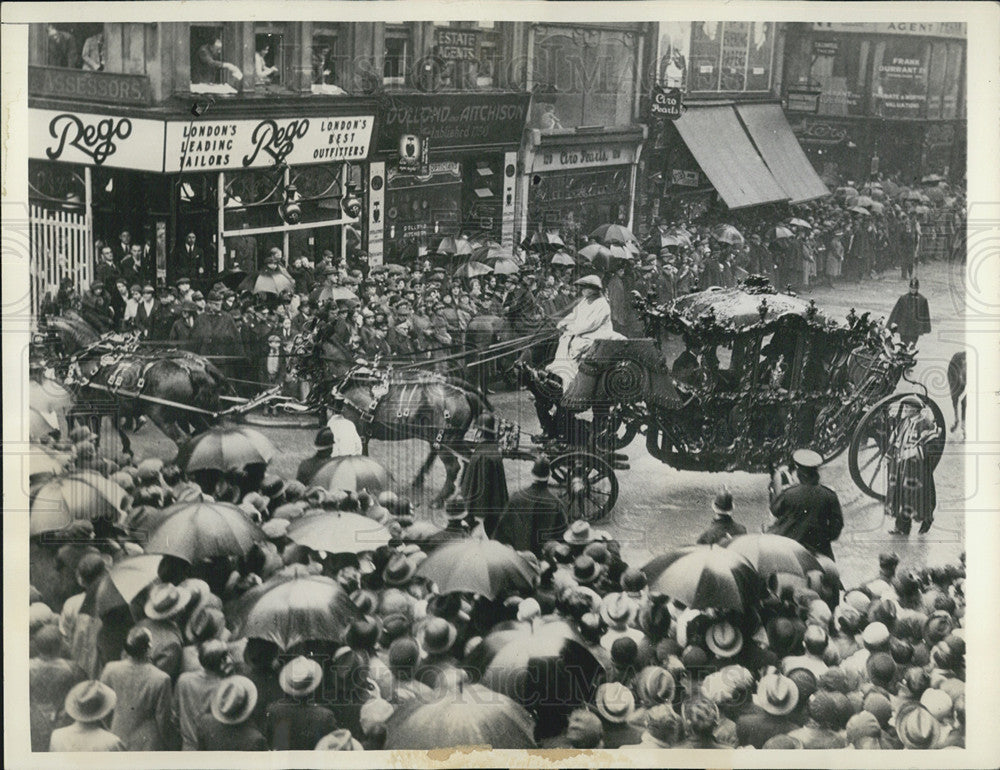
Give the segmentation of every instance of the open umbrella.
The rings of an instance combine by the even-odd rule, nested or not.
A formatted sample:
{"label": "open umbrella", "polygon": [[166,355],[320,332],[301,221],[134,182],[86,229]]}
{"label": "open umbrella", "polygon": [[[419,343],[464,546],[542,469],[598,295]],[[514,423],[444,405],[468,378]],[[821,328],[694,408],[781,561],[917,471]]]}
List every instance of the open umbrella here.
{"label": "open umbrella", "polygon": [[871,213],[880,214],[884,213],[884,206],[880,201],[875,201],[868,207]]}
{"label": "open umbrella", "polygon": [[835,194],[844,198],[848,198],[857,197],[859,194],[858,190],[852,186],[843,186],[836,189]]}
{"label": "open umbrella", "polygon": [[760,577],[746,558],[737,552],[716,546],[704,546],[685,555],[666,568],[657,579],[649,584],[649,593],[663,593],[693,608],[700,609],[712,608],[742,611],[751,605],[763,595]]}
{"label": "open umbrella", "polygon": [[175,463],[188,474],[194,471],[212,469],[221,471],[238,470],[250,464],[267,463],[275,456],[276,450],[269,440],[260,432],[245,426],[218,426],[197,435],[187,441],[180,447]]}
{"label": "open umbrella", "polygon": [[511,259],[511,249],[506,249],[501,246],[493,244],[494,245],[485,246],[475,249],[472,254],[472,260],[487,264],[491,264],[496,261],[502,259]]}
{"label": "open umbrella", "polygon": [[799,218],[792,218],[789,222],[790,225],[810,229],[812,229],[812,225],[808,222]]}
{"label": "open umbrella", "polygon": [[526,749],[535,748],[533,719],[523,707],[511,699],[479,685],[462,685],[429,702],[419,699],[406,704],[396,711],[386,723],[386,750],[428,750],[462,746],[481,746],[496,749]]}
{"label": "open umbrella", "polygon": [[333,458],[317,470],[310,483],[334,491],[359,492],[365,488],[369,493],[376,495],[389,488],[391,476],[384,466],[371,457],[360,455],[352,455]]}
{"label": "open umbrella", "polygon": [[88,591],[80,611],[95,617],[102,617],[112,610],[122,606],[128,605],[158,578],[158,570],[163,557],[159,554],[142,554],[122,559],[111,566],[93,589]]}
{"label": "open umbrella", "polygon": [[853,201],[852,205],[855,206],[868,207],[872,205],[874,201],[871,197],[866,195],[862,195]]}
{"label": "open umbrella", "polygon": [[277,270],[273,271],[264,271],[258,274],[253,283],[252,294],[279,294],[284,291],[295,292],[295,286],[294,280],[282,270]]}
{"label": "open umbrella", "polygon": [[602,256],[606,259],[611,259],[613,255],[609,249],[602,244],[596,243],[589,243],[578,251],[578,255],[591,262],[597,257]]}
{"label": "open umbrella", "polygon": [[471,261],[462,264],[454,271],[454,276],[458,278],[472,278],[488,274],[492,272],[492,267],[477,261]]}
{"label": "open umbrella", "polygon": [[803,577],[810,571],[822,569],[821,565],[811,553],[797,541],[783,536],[771,534],[739,535],[727,545],[728,549],[744,556],[754,567],[761,576],[767,576],[778,573],[797,575]]}
{"label": "open umbrella", "polygon": [[552,709],[566,711],[590,701],[597,688],[606,679],[603,667],[586,647],[573,628],[565,620],[532,624],[518,623],[507,629],[492,631],[466,658],[464,665],[481,684],[522,704],[531,705],[537,710]]}
{"label": "open umbrella", "polygon": [[710,234],[712,238],[718,241],[734,245],[740,245],[744,243],[744,239],[741,233],[734,226],[727,224],[718,224],[711,229]]}
{"label": "open umbrella", "polygon": [[851,206],[848,210],[855,213],[865,216],[870,216],[871,212],[867,209],[863,207],[857,206]]}
{"label": "open umbrella", "polygon": [[679,559],[693,552],[702,548],[702,546],[692,545],[675,548],[668,552],[655,557],[645,564],[640,570],[647,578],[647,583],[651,583],[658,579],[661,574],[670,566]]}
{"label": "open umbrella", "polygon": [[345,287],[333,285],[324,285],[312,292],[311,299],[315,302],[320,302],[326,300],[337,302],[341,301],[356,302],[360,301],[357,295],[351,290]]}
{"label": "open umbrella", "polygon": [[936,204],[943,203],[947,197],[946,192],[942,187],[937,186],[935,187],[931,187],[926,190],[924,194],[928,199]]}
{"label": "open umbrella", "polygon": [[572,256],[564,251],[558,251],[551,257],[551,264],[558,266],[575,266],[576,262]]}
{"label": "open umbrella", "polygon": [[638,238],[625,226],[618,224],[607,223],[609,224],[602,224],[590,233],[589,237],[594,238],[606,245],[615,244],[623,245],[630,242],[639,243]]}
{"label": "open umbrella", "polygon": [[406,266],[394,263],[388,263],[383,266],[386,271],[387,272],[394,275],[408,274],[409,270]]}
{"label": "open umbrella", "polygon": [[331,511],[332,512],[312,513],[296,519],[287,530],[286,536],[293,541],[318,551],[330,553],[350,553],[357,554],[367,551],[373,551],[380,547],[389,543],[390,535],[384,526],[369,517],[349,512]]}
{"label": "open umbrella", "polygon": [[493,264],[493,273],[497,275],[508,275],[518,273],[520,270],[520,266],[513,259],[507,258],[508,259],[499,260]]}
{"label": "open umbrella", "polygon": [[360,613],[343,588],[331,578],[311,573],[304,565],[292,565],[281,570],[264,583],[252,589],[237,601],[227,616],[233,618],[239,635],[271,641],[284,651],[304,641],[341,641],[351,622],[360,617]]}
{"label": "open umbrella", "polygon": [[438,241],[433,250],[438,253],[455,256],[472,254],[473,250],[472,246],[467,239],[461,236],[444,236]]}
{"label": "open umbrella", "polygon": [[769,233],[769,240],[779,240],[793,237],[794,233],[786,227],[780,226],[775,226]]}
{"label": "open umbrella", "polygon": [[217,557],[245,555],[255,543],[266,540],[266,535],[239,507],[228,503],[195,501],[175,504],[164,510],[163,518],[153,523],[146,539],[145,550],[149,553],[172,555],[193,564],[205,560]]}
{"label": "open umbrella", "polygon": [[936,184],[940,182],[945,181],[944,177],[940,175],[935,173],[924,176],[921,180],[921,184]]}
{"label": "open umbrella", "polygon": [[30,502],[29,533],[33,535],[59,530],[78,520],[105,521],[119,527],[124,521],[124,510],[128,497],[127,492],[114,482],[93,471],[82,471],[66,476],[57,476],[38,488]]}
{"label": "open umbrella", "polygon": [[903,199],[907,201],[918,201],[922,200],[922,195],[919,191],[915,190],[908,190],[903,194]]}
{"label": "open umbrella", "polygon": [[440,594],[467,592],[481,595],[492,599],[505,592],[530,591],[536,574],[530,564],[511,547],[498,541],[469,539],[446,545],[438,549],[418,566],[417,575],[424,577],[436,584]]}
{"label": "open umbrella", "polygon": [[556,230],[552,230],[541,232],[535,232],[527,238],[521,244],[524,249],[537,252],[552,252],[565,247],[565,243]]}
{"label": "open umbrella", "polygon": [[638,255],[638,249],[632,242],[626,245],[612,244],[607,247],[614,259],[630,262]]}
{"label": "open umbrella", "polygon": [[469,238],[470,245],[476,250],[484,247],[489,248],[502,248],[501,244],[490,238],[488,234],[482,234]]}

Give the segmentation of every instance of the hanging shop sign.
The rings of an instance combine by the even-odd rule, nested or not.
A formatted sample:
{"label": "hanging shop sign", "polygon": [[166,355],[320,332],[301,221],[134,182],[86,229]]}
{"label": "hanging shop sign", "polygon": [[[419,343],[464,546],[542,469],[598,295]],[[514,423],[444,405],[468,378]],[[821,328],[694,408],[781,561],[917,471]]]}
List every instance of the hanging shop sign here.
{"label": "hanging shop sign", "polygon": [[680,88],[670,88],[658,86],[654,90],[650,105],[650,115],[654,118],[663,118],[673,120],[678,119],[681,115],[683,107],[682,100],[682,92]]}
{"label": "hanging shop sign", "polygon": [[365,161],[369,153],[374,119],[372,115],[352,116],[265,119],[259,120],[170,121],[167,125],[164,167],[165,172],[222,170],[271,167],[285,163],[289,165],[305,165],[326,162]]}
{"label": "hanging shop sign", "polygon": [[160,172],[162,168],[164,137],[164,122],[119,116],[43,109],[29,109],[29,158],[101,167],[120,168]]}
{"label": "hanging shop sign", "polygon": [[614,165],[633,164],[636,157],[636,146],[631,144],[611,143],[605,144],[572,146],[561,148],[540,147],[536,152],[532,166],[532,172],[540,172]]}
{"label": "hanging shop sign", "polygon": [[403,174],[412,174],[420,176],[425,176],[429,174],[429,151],[430,141],[428,137],[411,134],[406,134],[400,137],[398,153],[399,151],[398,171]]}
{"label": "hanging shop sign", "polygon": [[838,56],[840,49],[840,39],[816,39],[812,41],[812,52],[813,56]]}
{"label": "hanging shop sign", "polygon": [[393,95],[382,113],[382,124],[379,131],[378,150],[385,153],[398,153],[400,139],[405,135],[425,136],[432,142],[436,152],[452,148],[518,145],[521,140],[531,96],[526,93],[494,94],[481,93],[451,94],[439,94]]}

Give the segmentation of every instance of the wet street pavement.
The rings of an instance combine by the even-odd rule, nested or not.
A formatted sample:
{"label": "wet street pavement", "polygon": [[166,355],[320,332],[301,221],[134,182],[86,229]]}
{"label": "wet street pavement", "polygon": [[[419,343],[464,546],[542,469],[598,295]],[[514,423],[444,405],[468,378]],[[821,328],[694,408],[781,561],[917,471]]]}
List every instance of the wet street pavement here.
{"label": "wet street pavement", "polygon": [[[617,506],[601,526],[621,541],[625,559],[636,565],[675,546],[693,542],[711,521],[711,501],[722,484],[730,488],[736,503],[735,518],[755,533],[769,522],[766,474],[679,472],[648,456],[641,435],[623,452],[629,456],[630,469],[619,471],[620,494]],[[882,504],[862,494],[849,476],[846,451],[821,469],[822,482],[839,493],[846,526],[833,551],[848,586],[877,572],[877,553],[892,549],[900,555],[902,565],[922,566],[954,561],[964,549],[966,484],[963,445],[950,433],[943,457],[935,474],[938,504],[933,529],[926,535],[912,534],[907,538],[887,534],[892,522],[883,516]],[[933,332],[920,340],[914,379],[925,384],[950,425],[954,417],[948,393],[946,366],[952,354],[963,348],[964,287],[961,267],[938,262],[920,268],[921,291],[929,301]],[[908,289],[896,271],[878,279],[818,288],[805,294],[831,317],[842,321],[850,309],[887,317],[899,295]],[[259,427],[280,450],[272,469],[286,477],[293,477],[299,462],[311,454],[315,427]],[[407,485],[426,456],[428,445],[410,441],[394,443],[372,442],[371,455],[385,464],[400,483]],[[539,429],[534,411],[526,392],[506,392],[490,397],[500,415],[521,425],[523,445]],[[136,435],[134,443],[139,458],[152,453],[166,458],[174,454],[172,444],[149,424]],[[429,500],[444,481],[443,467],[437,463],[423,493],[412,495],[420,503],[417,516],[444,522],[443,512],[429,509]],[[530,484],[530,462],[508,460],[506,467],[509,491]],[[899,391],[914,387],[901,381]],[[970,442],[974,437],[974,426],[968,428]]]}

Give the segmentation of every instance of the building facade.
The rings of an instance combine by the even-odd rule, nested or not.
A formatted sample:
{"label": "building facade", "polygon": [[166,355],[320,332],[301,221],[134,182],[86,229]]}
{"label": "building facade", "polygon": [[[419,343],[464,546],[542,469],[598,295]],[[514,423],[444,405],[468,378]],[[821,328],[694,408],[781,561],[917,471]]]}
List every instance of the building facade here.
{"label": "building facade", "polygon": [[897,175],[907,184],[929,174],[939,174],[954,182],[961,182],[966,168],[966,114],[965,95],[966,25],[962,23],[887,22],[883,23],[823,23],[787,24],[782,95],[789,122],[817,170],[830,181],[862,181],[872,174]]}

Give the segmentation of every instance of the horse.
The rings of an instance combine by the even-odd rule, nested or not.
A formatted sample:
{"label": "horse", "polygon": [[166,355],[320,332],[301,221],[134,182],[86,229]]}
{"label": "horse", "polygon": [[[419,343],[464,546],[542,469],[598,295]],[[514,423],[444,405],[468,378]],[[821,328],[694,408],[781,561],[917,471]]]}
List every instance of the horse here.
{"label": "horse", "polygon": [[955,416],[954,422],[950,428],[950,432],[960,431],[960,435],[964,439],[967,401],[966,389],[967,383],[967,359],[965,351],[959,351],[952,356],[949,362],[947,370],[947,378],[949,386],[949,390]]}
{"label": "horse", "polygon": [[453,494],[460,469],[458,454],[452,447],[463,438],[480,415],[494,412],[485,394],[460,378],[417,367],[396,370],[359,363],[353,352],[335,340],[317,340],[315,331],[300,340],[296,350],[299,360],[296,375],[310,382],[310,400],[323,407],[329,397],[339,393],[345,400],[344,415],[354,423],[362,440],[363,451],[367,456],[369,440],[390,441],[420,439],[430,444],[430,453],[419,470],[411,488],[419,491],[435,460],[439,456],[448,474],[443,488],[431,501],[436,508]]}
{"label": "horse", "polygon": [[100,434],[101,421],[104,416],[110,417],[120,438],[123,452],[131,455],[131,443],[124,429],[124,422],[146,416],[169,438],[178,445],[190,435],[209,428],[220,408],[220,396],[233,394],[233,389],[219,369],[204,357],[176,349],[146,351],[140,346],[116,346],[109,338],[78,353],[67,364],[66,383],[75,393],[75,402],[67,416],[69,422],[80,421],[89,423],[96,434]]}

